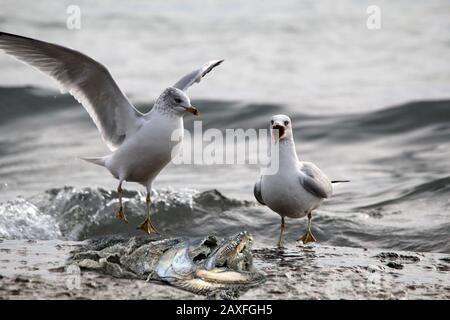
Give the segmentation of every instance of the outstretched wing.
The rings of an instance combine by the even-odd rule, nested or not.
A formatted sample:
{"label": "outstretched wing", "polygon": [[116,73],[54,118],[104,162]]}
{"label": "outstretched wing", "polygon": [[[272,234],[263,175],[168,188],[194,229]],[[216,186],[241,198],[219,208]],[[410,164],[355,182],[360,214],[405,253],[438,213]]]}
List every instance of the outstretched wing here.
{"label": "outstretched wing", "polygon": [[195,70],[181,78],[173,87],[177,88],[181,90],[185,91],[191,86],[195,83],[196,83],[200,82],[202,78],[214,68],[222,63],[225,60],[214,60],[208,62],[199,69]]}
{"label": "outstretched wing", "polygon": [[61,92],[68,92],[82,104],[93,120],[107,145],[112,151],[118,148],[122,142],[139,128],[141,113],[135,109],[117,85],[106,67],[93,59],[77,51],[62,46],[12,34],[0,32],[0,49],[19,60],[36,68],[56,80],[61,86]]}
{"label": "outstretched wing", "polygon": [[258,202],[263,205],[266,205],[262,197],[261,192],[261,180],[256,183],[255,183],[253,191],[255,197]]}
{"label": "outstretched wing", "polygon": [[317,166],[312,163],[307,162],[303,162],[300,168],[300,183],[306,191],[320,198],[329,198],[332,194],[332,186],[331,182],[328,178]]}

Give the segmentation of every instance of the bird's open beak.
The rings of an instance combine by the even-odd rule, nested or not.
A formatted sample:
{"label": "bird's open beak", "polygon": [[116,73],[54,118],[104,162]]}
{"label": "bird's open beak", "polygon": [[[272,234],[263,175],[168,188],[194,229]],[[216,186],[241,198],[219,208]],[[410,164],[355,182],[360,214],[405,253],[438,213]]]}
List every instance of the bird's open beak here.
{"label": "bird's open beak", "polygon": [[198,116],[199,114],[198,110],[196,110],[198,109],[192,106],[190,106],[186,108],[186,111],[192,113],[194,115]]}
{"label": "bird's open beak", "polygon": [[275,144],[276,143],[281,140],[285,136],[286,132],[286,128],[282,125],[275,123],[272,127],[272,136],[274,140]]}

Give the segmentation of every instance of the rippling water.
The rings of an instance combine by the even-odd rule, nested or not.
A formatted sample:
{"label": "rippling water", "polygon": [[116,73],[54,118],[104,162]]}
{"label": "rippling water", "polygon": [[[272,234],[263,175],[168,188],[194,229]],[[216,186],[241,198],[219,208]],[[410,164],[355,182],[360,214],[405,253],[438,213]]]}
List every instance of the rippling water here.
{"label": "rippling water", "polygon": [[[223,3],[218,7],[195,2],[172,4],[142,1],[106,6],[81,1],[82,30],[72,31],[65,29],[65,9],[70,2],[62,1],[37,12],[30,2],[19,11],[16,2],[4,2],[0,14],[0,30],[28,35],[72,46],[85,52],[107,64],[120,85],[141,110],[148,110],[159,92],[192,68],[212,58],[225,58],[226,62],[188,93],[200,110],[204,128],[266,128],[271,115],[281,113],[291,115],[300,159],[316,162],[332,179],[351,179],[351,183],[335,186],[335,196],[318,209],[312,224],[319,241],[329,244],[427,251],[449,252],[450,210],[450,89],[449,5],[447,1],[412,2],[408,1],[380,2],[383,25],[380,31],[369,31],[365,26],[366,1],[342,1],[339,6],[329,1],[284,2],[278,7],[275,1],[262,1],[260,6],[238,2]],[[102,155],[108,152],[87,114],[71,97],[57,93],[54,84],[38,73],[1,54],[0,59],[0,237],[81,239],[101,234],[119,232],[133,233],[143,214],[141,186],[126,183],[128,192],[126,208],[131,218],[128,227],[114,219],[116,181],[103,169],[81,161],[77,157]],[[171,166],[155,180],[157,203],[156,224],[167,234],[203,235],[205,231],[226,234],[246,228],[253,232],[259,245],[273,245],[278,234],[279,216],[254,203],[252,189],[260,171],[254,166]],[[288,240],[294,240],[304,231],[306,220],[288,220]],[[192,129],[193,117],[185,117],[186,128]]]}
{"label": "rippling water", "polygon": [[[377,247],[429,251],[450,252],[448,237],[450,228],[449,213],[450,201],[448,197],[450,189],[449,163],[450,151],[450,100],[409,103],[363,114],[314,116],[300,113],[293,116],[294,128],[300,157],[318,163],[331,178],[351,178],[351,183],[335,186],[335,196],[319,209],[314,219],[314,229],[320,241],[338,245]],[[133,190],[144,191],[136,184],[125,184],[128,191],[126,209],[130,216],[130,225],[123,225],[113,217],[117,203],[115,192],[107,191],[115,188],[117,183],[104,169],[81,161],[76,156],[97,155],[105,150],[95,128],[82,108],[76,105],[72,98],[33,88],[0,89],[0,101],[7,111],[7,121],[2,121],[0,128],[0,174],[2,178],[2,200],[8,200],[0,206],[0,237],[13,238],[57,238],[80,239],[102,234],[120,232],[132,233],[144,211],[143,196]],[[219,166],[179,166],[171,165],[159,177],[155,185],[157,214],[155,220],[165,234],[201,235],[207,232],[226,234],[245,228],[252,231],[259,244],[271,245],[278,234],[279,218],[268,209],[256,205],[252,198],[252,187],[259,174],[258,167],[249,165]],[[265,127],[268,117],[275,112],[286,112],[286,107],[279,105],[266,105],[200,100],[195,102],[202,111],[205,129],[212,127],[222,129],[234,124],[237,128]],[[293,241],[302,233],[305,226],[305,220],[289,220],[287,237]],[[192,118],[186,118],[187,128],[192,127]],[[220,117],[215,116],[220,105]],[[248,115],[243,121],[240,114]],[[18,193],[25,197],[17,199]],[[67,185],[75,188],[61,188]]]}

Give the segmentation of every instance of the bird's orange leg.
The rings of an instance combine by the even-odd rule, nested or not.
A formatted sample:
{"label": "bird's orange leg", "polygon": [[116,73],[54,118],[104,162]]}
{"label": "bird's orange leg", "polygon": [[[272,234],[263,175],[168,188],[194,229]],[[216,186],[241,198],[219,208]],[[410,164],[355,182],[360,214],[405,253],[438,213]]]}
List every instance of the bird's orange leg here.
{"label": "bird's orange leg", "polygon": [[128,223],[128,221],[124,213],[122,200],[123,190],[121,186],[122,184],[122,180],[119,184],[117,191],[119,199],[119,207],[117,212],[116,213],[116,217],[121,220],[122,220],[127,223]]}
{"label": "bird's orange leg", "polygon": [[151,201],[150,194],[148,191],[146,199],[147,214],[147,217],[144,222],[139,225],[138,228],[149,234],[154,233],[159,234],[159,233],[154,226],[151,221],[150,215],[151,209]]}
{"label": "bird's orange leg", "polygon": [[284,215],[283,217],[282,215],[281,220],[280,231],[279,240],[277,246],[281,248],[282,247],[283,239],[283,235],[285,227]]}
{"label": "bird's orange leg", "polygon": [[300,241],[300,240],[305,244],[311,242],[316,242],[316,240],[311,231],[311,225],[312,215],[310,211],[307,216],[308,218],[308,228],[306,233],[300,238],[296,241]]}

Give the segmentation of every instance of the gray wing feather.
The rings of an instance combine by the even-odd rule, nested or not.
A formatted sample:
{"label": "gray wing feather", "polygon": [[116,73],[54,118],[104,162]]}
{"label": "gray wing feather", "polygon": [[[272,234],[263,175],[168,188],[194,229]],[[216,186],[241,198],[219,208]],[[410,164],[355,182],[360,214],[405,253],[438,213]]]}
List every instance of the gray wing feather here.
{"label": "gray wing feather", "polygon": [[332,186],[331,182],[326,175],[322,173],[320,169],[312,163],[304,162],[300,168],[300,183],[306,191],[320,198],[329,198],[332,194]]}
{"label": "gray wing feather", "polygon": [[222,63],[225,60],[214,60],[208,62],[199,69],[193,71],[186,75],[177,82],[173,87],[177,88],[181,90],[185,91],[191,86],[195,83],[196,83],[200,82],[202,78],[214,68]]}
{"label": "gray wing feather", "polygon": [[61,92],[68,92],[76,98],[84,107],[90,115],[106,143],[111,150],[115,150],[127,137],[139,129],[141,113],[133,107],[117,85],[106,67],[93,59],[77,51],[62,46],[12,34],[0,32],[0,48],[6,53],[27,64],[28,64],[54,79],[61,85]]}
{"label": "gray wing feather", "polygon": [[263,198],[262,200],[261,189],[261,181],[257,181],[259,182],[255,183],[253,191],[255,197],[258,202],[263,205],[267,205],[264,202]]}

